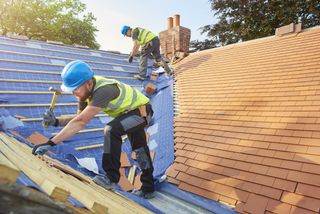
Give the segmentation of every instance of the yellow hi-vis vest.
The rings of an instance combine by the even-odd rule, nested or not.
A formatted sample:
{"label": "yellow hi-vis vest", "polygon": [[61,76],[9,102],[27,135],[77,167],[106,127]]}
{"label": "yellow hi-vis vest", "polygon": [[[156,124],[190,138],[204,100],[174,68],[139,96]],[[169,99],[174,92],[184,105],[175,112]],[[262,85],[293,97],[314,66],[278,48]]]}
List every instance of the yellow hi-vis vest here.
{"label": "yellow hi-vis vest", "polygon": [[142,46],[147,43],[151,41],[152,39],[156,37],[156,35],[150,31],[139,27],[137,29],[139,30],[139,34],[137,39],[138,43]]}
{"label": "yellow hi-vis vest", "polygon": [[120,91],[120,93],[118,97],[110,101],[107,107],[102,109],[102,111],[112,117],[116,117],[120,115],[125,112],[136,109],[137,108],[148,103],[149,102],[149,98],[144,95],[138,90],[126,84],[125,84],[113,79],[107,79],[103,77],[99,76],[94,76],[96,83],[94,90],[95,91],[101,87],[110,84],[117,84],[118,87]]}

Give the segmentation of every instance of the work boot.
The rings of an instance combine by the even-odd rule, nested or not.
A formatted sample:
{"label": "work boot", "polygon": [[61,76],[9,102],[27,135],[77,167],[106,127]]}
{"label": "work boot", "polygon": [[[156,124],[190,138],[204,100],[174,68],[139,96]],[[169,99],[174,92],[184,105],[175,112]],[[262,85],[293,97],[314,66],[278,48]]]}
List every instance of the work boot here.
{"label": "work boot", "polygon": [[132,191],[132,195],[133,194],[142,198],[147,199],[151,199],[155,197],[155,193],[154,191],[152,192],[146,192],[148,193],[143,192],[140,188],[140,190],[135,189]]}
{"label": "work boot", "polygon": [[173,74],[173,69],[169,67],[169,65],[163,60],[162,60],[158,63],[160,64],[162,68],[164,68],[165,71],[168,76],[172,76]]}
{"label": "work boot", "polygon": [[137,74],[137,75],[132,76],[134,77],[134,78],[142,81],[145,80],[145,77],[143,77]]}
{"label": "work boot", "polygon": [[169,76],[172,76],[173,74],[174,73],[172,68],[171,67],[169,72],[167,72],[165,73]]}
{"label": "work boot", "polygon": [[114,190],[115,188],[116,183],[112,182],[107,176],[97,175],[93,178],[93,180],[94,182],[99,185],[103,187],[108,190]]}

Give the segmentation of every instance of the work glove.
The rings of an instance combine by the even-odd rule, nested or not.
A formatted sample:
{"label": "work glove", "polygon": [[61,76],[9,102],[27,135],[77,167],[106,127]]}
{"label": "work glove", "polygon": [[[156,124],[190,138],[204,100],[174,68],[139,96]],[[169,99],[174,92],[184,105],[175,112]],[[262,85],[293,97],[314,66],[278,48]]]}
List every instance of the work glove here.
{"label": "work glove", "polygon": [[43,120],[43,126],[58,126],[58,120],[55,116],[53,112],[49,110],[48,110],[44,113]]}
{"label": "work glove", "polygon": [[56,145],[56,144],[49,139],[50,140],[46,141],[48,142],[43,144],[37,145],[33,148],[32,153],[34,155],[43,155],[52,147]]}
{"label": "work glove", "polygon": [[128,59],[128,62],[131,63],[132,63],[133,59],[133,56],[130,55]]}

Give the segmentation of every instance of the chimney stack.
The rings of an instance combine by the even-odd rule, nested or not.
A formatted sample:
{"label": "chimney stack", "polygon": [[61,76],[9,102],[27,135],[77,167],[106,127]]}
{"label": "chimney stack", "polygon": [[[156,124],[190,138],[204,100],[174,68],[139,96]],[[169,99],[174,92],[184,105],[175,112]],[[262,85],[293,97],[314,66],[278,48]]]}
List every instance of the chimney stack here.
{"label": "chimney stack", "polygon": [[168,23],[167,21],[168,29],[169,31],[173,26],[173,18],[172,17],[168,17]]}
{"label": "chimney stack", "polygon": [[177,14],[173,16],[175,17],[173,18],[174,22],[174,27],[180,26],[180,15]]}
{"label": "chimney stack", "polygon": [[178,59],[176,58],[182,58],[188,55],[191,35],[191,30],[187,28],[180,26],[180,15],[177,14],[172,17],[168,17],[167,21],[168,25],[167,27],[168,29],[161,32],[159,34],[161,48],[161,52],[162,54],[173,62],[174,61]]}

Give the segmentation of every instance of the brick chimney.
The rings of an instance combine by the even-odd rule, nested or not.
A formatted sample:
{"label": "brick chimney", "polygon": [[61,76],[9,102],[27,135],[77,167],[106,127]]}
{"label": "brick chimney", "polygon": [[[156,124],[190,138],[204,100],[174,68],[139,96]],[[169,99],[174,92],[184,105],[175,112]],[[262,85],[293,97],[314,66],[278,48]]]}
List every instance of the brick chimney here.
{"label": "brick chimney", "polygon": [[174,61],[176,57],[177,58],[181,58],[187,55],[188,55],[189,48],[191,35],[191,30],[187,28],[180,26],[180,15],[177,14],[172,17],[168,17],[168,29],[163,31],[159,33],[159,35],[161,46],[161,53],[166,57]]}
{"label": "brick chimney", "polygon": [[167,27],[168,30],[172,28],[173,26],[173,18],[172,17],[168,17],[168,29]]}

